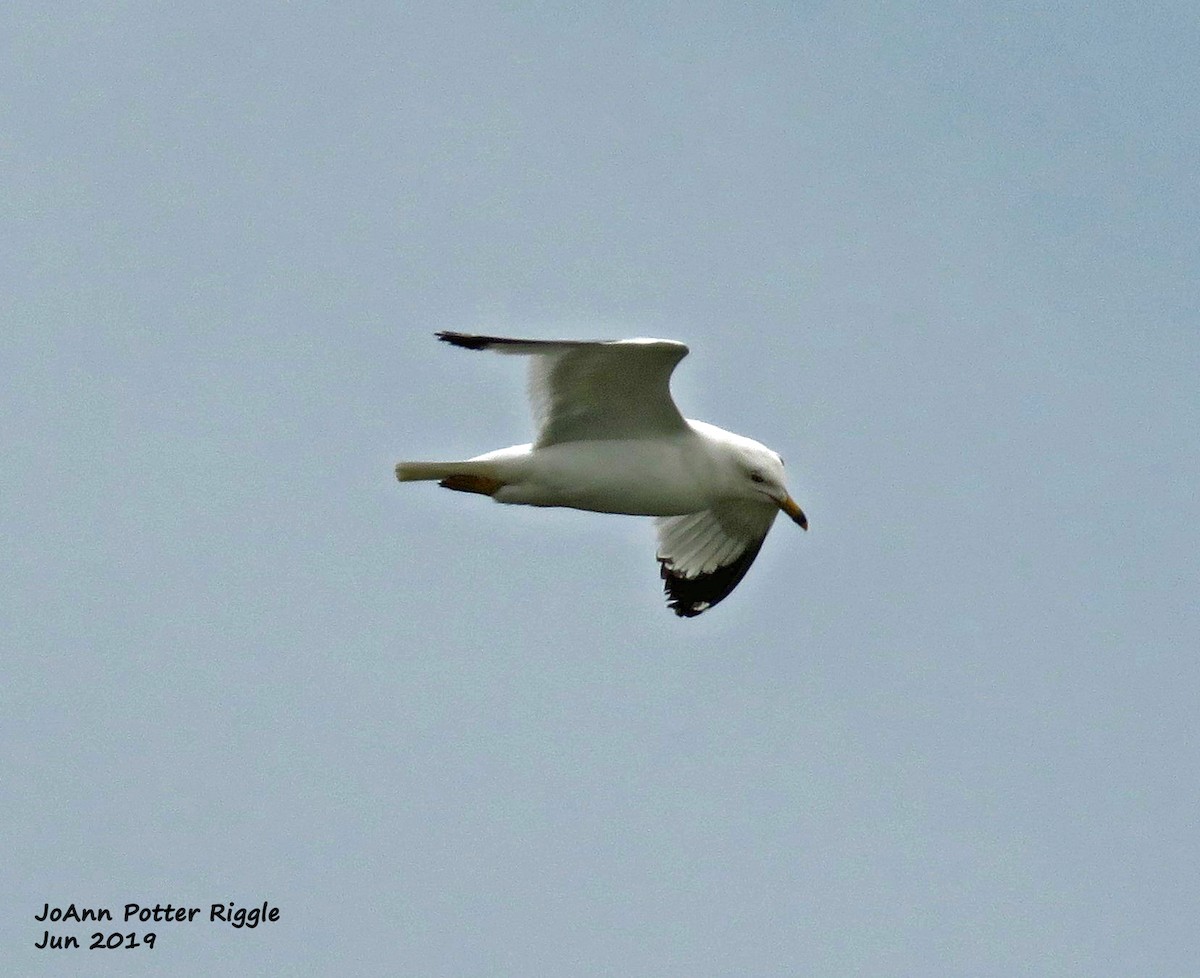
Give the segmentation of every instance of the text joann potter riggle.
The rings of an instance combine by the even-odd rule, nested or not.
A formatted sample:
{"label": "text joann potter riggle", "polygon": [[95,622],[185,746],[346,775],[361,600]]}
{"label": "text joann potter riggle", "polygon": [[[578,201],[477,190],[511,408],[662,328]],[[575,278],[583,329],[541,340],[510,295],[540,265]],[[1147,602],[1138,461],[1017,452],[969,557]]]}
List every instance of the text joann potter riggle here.
{"label": "text joann potter riggle", "polygon": [[[236,929],[253,929],[262,924],[279,922],[281,909],[265,901],[252,907],[240,906],[233,902],[209,904],[206,914],[203,907],[156,903],[152,906],[135,903],[125,903],[119,920],[127,924],[170,923],[192,923],[198,920],[210,923],[225,923]],[[113,911],[106,907],[79,907],[74,902],[65,907],[52,906],[47,902],[34,917],[36,921],[57,924],[117,922]],[[91,934],[89,949],[105,949],[142,947],[155,948],[157,933],[95,933]],[[81,947],[76,935],[52,932],[48,928],[34,946],[40,949],[72,949]]]}

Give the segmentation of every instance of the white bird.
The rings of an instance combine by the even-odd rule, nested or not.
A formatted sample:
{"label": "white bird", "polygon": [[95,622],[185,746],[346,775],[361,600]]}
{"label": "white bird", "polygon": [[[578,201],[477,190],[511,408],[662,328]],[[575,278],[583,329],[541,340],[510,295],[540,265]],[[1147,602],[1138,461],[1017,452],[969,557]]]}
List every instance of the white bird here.
{"label": "white bird", "polygon": [[530,357],[529,395],[538,429],[535,441],[452,462],[400,462],[395,469],[399,481],[437,480],[443,488],[486,495],[498,502],[657,517],[658,559],[669,607],[680,617],[696,616],[724,599],[747,573],[780,509],[805,530],[808,519],[785,488],[783,458],[759,442],[682,416],[669,393],[670,374],[689,349],[678,341],[655,339],[604,341],[546,341],[439,332],[437,338],[459,347]]}

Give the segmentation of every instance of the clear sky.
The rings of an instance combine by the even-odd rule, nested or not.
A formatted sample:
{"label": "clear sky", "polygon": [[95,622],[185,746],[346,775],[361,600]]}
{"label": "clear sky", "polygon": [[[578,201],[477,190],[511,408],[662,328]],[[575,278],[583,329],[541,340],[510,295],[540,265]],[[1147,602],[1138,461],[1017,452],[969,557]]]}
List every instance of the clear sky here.
{"label": "clear sky", "polygon": [[[1200,954],[1198,461],[1200,349],[1200,9],[1193,3],[439,3],[5,4],[0,17],[0,322],[4,458],[1,721],[4,801],[0,965],[12,975],[813,976],[1173,976],[1193,973]],[[691,345],[674,383],[684,413],[757,438],[782,453],[811,532],[780,520],[748,578],[718,609],[686,622],[664,608],[649,520],[511,507],[392,479],[398,458],[457,458],[529,439],[520,363],[437,344],[437,328],[549,337],[669,336]],[[41,906],[230,902],[279,906],[280,921],[253,929],[161,922],[155,949],[36,951]]]}

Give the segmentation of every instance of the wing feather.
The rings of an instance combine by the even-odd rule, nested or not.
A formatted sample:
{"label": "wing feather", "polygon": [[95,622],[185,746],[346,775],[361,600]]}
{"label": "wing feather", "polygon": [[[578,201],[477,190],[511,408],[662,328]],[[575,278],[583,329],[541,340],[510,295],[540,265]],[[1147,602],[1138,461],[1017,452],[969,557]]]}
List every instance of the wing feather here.
{"label": "wing feather", "polygon": [[534,446],[539,448],[570,441],[653,438],[686,430],[687,425],[670,395],[669,382],[672,371],[689,350],[684,344],[667,340],[640,339],[609,341],[553,341],[484,336],[440,331],[437,338],[463,348],[530,356],[529,395],[538,432]]}
{"label": "wing feather", "polygon": [[669,607],[680,617],[693,617],[720,602],[740,583],[757,556],[777,513],[776,507],[732,502],[703,512],[656,519],[659,544],[657,556]]}

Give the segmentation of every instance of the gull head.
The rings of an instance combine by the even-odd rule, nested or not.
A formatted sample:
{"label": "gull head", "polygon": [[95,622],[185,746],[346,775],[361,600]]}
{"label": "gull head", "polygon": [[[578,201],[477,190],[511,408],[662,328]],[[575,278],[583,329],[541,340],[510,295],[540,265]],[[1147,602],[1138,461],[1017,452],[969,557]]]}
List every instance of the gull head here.
{"label": "gull head", "polygon": [[733,487],[738,497],[759,502],[769,501],[785,513],[803,529],[808,530],[807,516],[791,496],[786,486],[784,464],[780,455],[760,443],[741,436],[736,436],[731,457],[733,464]]}

